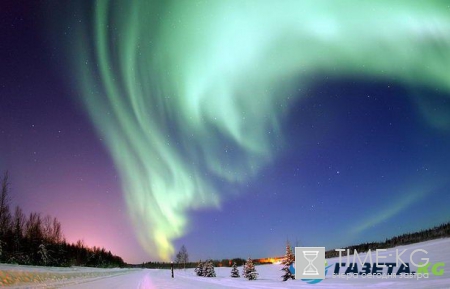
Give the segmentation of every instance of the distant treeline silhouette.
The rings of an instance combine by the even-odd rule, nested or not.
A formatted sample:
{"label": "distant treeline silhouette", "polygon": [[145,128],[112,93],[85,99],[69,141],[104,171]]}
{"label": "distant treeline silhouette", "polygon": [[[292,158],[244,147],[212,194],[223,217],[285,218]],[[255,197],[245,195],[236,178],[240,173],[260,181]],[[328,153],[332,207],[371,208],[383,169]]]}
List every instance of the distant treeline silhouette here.
{"label": "distant treeline silhouette", "polygon": [[[240,258],[235,258],[233,259],[211,260],[215,268],[216,267],[230,267],[232,266],[234,262],[238,265],[236,266],[242,266],[245,262],[247,260]],[[171,262],[146,262],[139,265],[129,265],[132,267],[136,267],[154,269],[167,269],[171,268]],[[198,262],[190,262],[186,263],[186,268],[196,268],[198,264]],[[178,269],[184,268],[184,264],[182,263],[174,263],[174,268],[180,268]]]}
{"label": "distant treeline silhouette", "polygon": [[12,214],[9,206],[10,198],[9,193],[8,172],[5,172],[1,184],[0,207],[0,262],[27,265],[60,266],[80,266],[103,267],[123,267],[125,264],[121,257],[115,256],[109,251],[98,247],[89,248],[81,241],[71,244],[67,243],[63,236],[60,222],[56,219],[48,215],[44,217],[38,213],[30,213],[27,218],[18,205]]}
{"label": "distant treeline silhouette", "polygon": [[[356,250],[359,252],[366,252],[370,249],[371,251],[378,249],[390,248],[398,246],[411,244],[446,237],[450,237],[450,222],[434,227],[430,229],[422,230],[418,232],[411,233],[407,233],[394,237],[387,239],[383,242],[375,242],[363,243],[358,245],[354,245],[343,248],[344,249],[349,249],[351,254]],[[338,252],[334,250],[330,250],[325,253],[326,258],[338,257]],[[341,255],[346,256],[345,250]]]}

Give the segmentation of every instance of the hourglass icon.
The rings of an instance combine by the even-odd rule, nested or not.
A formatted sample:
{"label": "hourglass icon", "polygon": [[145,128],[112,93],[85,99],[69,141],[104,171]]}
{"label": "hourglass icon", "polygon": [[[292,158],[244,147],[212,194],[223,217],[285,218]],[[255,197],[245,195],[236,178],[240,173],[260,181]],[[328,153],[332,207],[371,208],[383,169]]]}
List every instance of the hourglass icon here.
{"label": "hourglass icon", "polygon": [[319,272],[317,268],[313,265],[313,261],[317,259],[319,251],[303,251],[303,254],[305,258],[308,262],[308,264],[304,269],[303,274],[306,275],[319,275]]}

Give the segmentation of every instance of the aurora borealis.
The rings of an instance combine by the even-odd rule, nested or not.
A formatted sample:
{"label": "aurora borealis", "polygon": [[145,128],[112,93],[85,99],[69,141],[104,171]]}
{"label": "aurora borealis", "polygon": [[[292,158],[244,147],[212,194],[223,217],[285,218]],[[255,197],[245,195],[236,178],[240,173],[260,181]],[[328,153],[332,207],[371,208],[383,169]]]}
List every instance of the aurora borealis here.
{"label": "aurora borealis", "polygon": [[[225,256],[219,249],[229,237],[251,234],[262,240],[254,254],[277,254],[272,243],[298,237],[307,244],[334,246],[402,233],[403,222],[415,214],[420,220],[407,229],[414,230],[448,220],[450,216],[441,202],[449,199],[450,89],[450,6],[444,1],[379,1],[375,3],[352,1],[119,1],[87,1],[63,8],[61,14],[50,13],[56,8],[47,3],[42,11],[44,27],[59,55],[58,67],[65,67],[63,79],[69,93],[88,115],[98,136],[109,154],[119,175],[120,190],[138,241],[150,257],[170,261],[181,241],[201,256],[201,240],[212,234],[213,245],[204,245],[205,254]],[[317,224],[301,224],[292,232],[288,223],[306,219],[317,218]],[[230,254],[245,254],[252,245],[245,243],[236,251],[224,250]],[[247,225],[228,226],[226,219],[234,216]],[[261,233],[257,233],[253,223],[262,223]],[[282,214],[285,198],[291,202]],[[314,237],[304,236],[304,232],[315,232]],[[425,202],[423,211],[415,206]]]}

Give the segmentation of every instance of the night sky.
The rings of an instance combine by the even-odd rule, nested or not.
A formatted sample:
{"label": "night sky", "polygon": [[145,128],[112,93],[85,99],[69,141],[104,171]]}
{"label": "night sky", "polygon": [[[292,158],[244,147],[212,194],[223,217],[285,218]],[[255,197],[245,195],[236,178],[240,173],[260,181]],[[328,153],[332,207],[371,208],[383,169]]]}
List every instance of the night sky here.
{"label": "night sky", "polygon": [[248,257],[254,258],[283,255],[286,239],[295,245],[335,248],[367,241],[380,241],[396,235],[428,228],[450,220],[450,6],[441,1],[356,3],[351,1],[329,2],[293,2],[185,1],[164,2],[90,1],[70,6],[53,1],[0,1],[0,170],[10,172],[12,204],[21,206],[25,213],[39,212],[57,217],[61,221],[67,242],[83,239],[88,246],[102,246],[132,263],[154,260],[170,260],[184,243],[192,259]]}

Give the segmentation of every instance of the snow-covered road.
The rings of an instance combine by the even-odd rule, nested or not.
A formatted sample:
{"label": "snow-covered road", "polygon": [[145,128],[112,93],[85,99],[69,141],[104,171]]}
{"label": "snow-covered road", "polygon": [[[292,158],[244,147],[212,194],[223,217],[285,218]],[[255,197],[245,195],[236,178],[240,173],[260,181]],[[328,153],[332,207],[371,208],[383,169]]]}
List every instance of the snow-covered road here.
{"label": "snow-covered road", "polygon": [[205,278],[201,278],[194,276],[192,270],[181,271],[175,270],[176,278],[172,279],[169,270],[144,270],[137,270],[114,276],[99,278],[95,280],[81,280],[75,284],[63,286],[64,288],[77,289],[88,289],[97,288],[101,289],[128,288],[151,289],[168,289],[203,288],[229,288],[231,287],[221,285],[221,280],[215,280],[212,284],[205,283]]}

